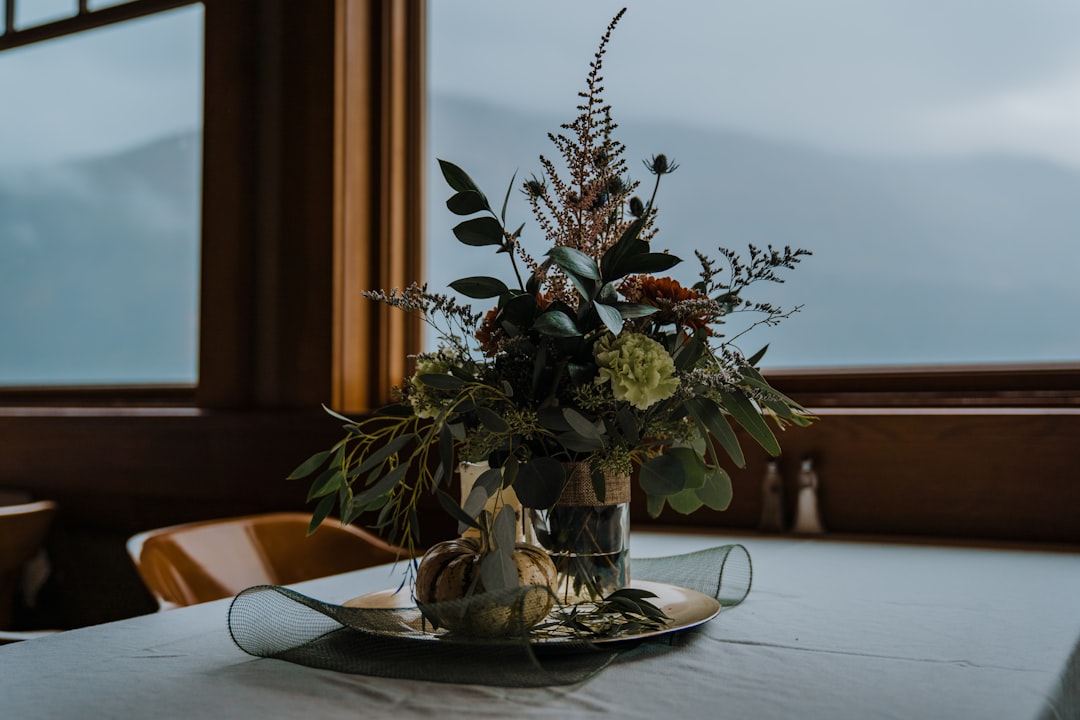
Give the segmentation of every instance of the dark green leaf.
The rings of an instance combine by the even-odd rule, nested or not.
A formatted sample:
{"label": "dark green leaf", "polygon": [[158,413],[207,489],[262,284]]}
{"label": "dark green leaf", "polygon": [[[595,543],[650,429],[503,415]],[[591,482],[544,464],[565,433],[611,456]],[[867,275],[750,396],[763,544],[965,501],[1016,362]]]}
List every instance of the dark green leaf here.
{"label": "dark green leaf", "polygon": [[512,589],[518,586],[518,578],[516,566],[511,556],[500,552],[490,552],[482,558],[480,568],[480,579],[486,592],[498,592]]}
{"label": "dark green leaf", "polygon": [[[517,519],[514,509],[508,505],[503,505],[495,517],[492,526],[492,532],[493,544],[497,551],[510,557],[514,552],[517,540]],[[516,578],[517,573],[515,568],[514,573],[516,586],[517,582]]]}
{"label": "dark green leaf", "polygon": [[453,232],[459,241],[469,246],[480,246],[503,245],[503,226],[493,217],[481,217],[462,222],[453,228]]}
{"label": "dark green leaf", "polygon": [[439,452],[441,468],[447,473],[453,472],[454,464],[454,441],[453,430],[450,424],[443,423],[439,431]]}
{"label": "dark green leaf", "polygon": [[313,533],[329,515],[335,504],[337,498],[333,495],[328,495],[321,500],[316,507],[308,527],[308,535]]}
{"label": "dark green leaf", "polygon": [[623,317],[620,310],[611,306],[596,302],[594,306],[603,323],[612,334],[617,335],[621,332],[623,323]]}
{"label": "dark green leaf", "polygon": [[509,430],[509,426],[505,420],[497,413],[487,407],[478,407],[477,412],[478,418],[483,426],[492,433],[504,433]]}
{"label": "dark green leaf", "polygon": [[362,474],[376,467],[398,452],[417,437],[412,433],[407,433],[396,437],[391,440],[366,457],[350,474]]}
{"label": "dark green leaf", "polygon": [[611,304],[618,309],[623,318],[629,319],[645,317],[654,314],[659,311],[658,307],[642,304],[623,302],[617,302]]}
{"label": "dark green leaf", "polygon": [[672,508],[681,514],[687,515],[691,514],[701,508],[704,504],[703,500],[699,497],[697,489],[687,489],[667,497],[667,501]]}
{"label": "dark green leaf", "polygon": [[737,438],[720,409],[710,398],[699,396],[684,401],[684,405],[691,417],[706,429],[711,436],[720,444],[735,463],[740,468],[745,466],[745,459]]}
{"label": "dark green leaf", "polygon": [[664,497],[679,492],[684,489],[686,482],[684,467],[679,458],[666,453],[649,460],[641,466],[639,483],[648,495]]}
{"label": "dark green leaf", "polygon": [[770,345],[767,344],[754,354],[754,355],[747,359],[747,363],[751,366],[756,367],[760,362],[766,353]]}
{"label": "dark green leaf", "polygon": [[[507,205],[516,179],[516,171],[515,171],[508,185],[500,213],[500,218],[505,225]],[[515,238],[520,235],[521,229],[520,229],[513,234]]]}
{"label": "dark green leaf", "polygon": [[312,484],[307,496],[308,502],[316,498],[322,497],[339,490],[344,485],[344,477],[340,467],[330,467],[321,474]]}
{"label": "dark green leaf", "polygon": [[408,464],[402,463],[394,468],[370,487],[363,492],[356,496],[355,501],[361,505],[369,503],[381,496],[386,494],[399,484],[402,479],[409,468]]}
{"label": "dark green leaf", "polygon": [[558,310],[553,310],[544,313],[537,318],[533,325],[533,329],[541,334],[553,337],[577,337],[582,335],[573,319],[563,312]]}
{"label": "dark green leaf", "polygon": [[563,417],[570,426],[572,430],[578,434],[591,439],[602,440],[603,435],[601,431],[594,422],[589,420],[572,408],[564,408],[562,412]]}
{"label": "dark green leaf", "polygon": [[684,474],[683,489],[694,489],[702,487],[705,481],[706,465],[696,451],[691,448],[676,446],[667,449],[663,455],[677,458],[682,465]]}
{"label": "dark green leaf", "polygon": [[681,258],[667,253],[642,253],[627,257],[618,264],[616,271],[620,277],[629,274],[663,272],[682,262]]}
{"label": "dark green leaf", "polygon": [[750,399],[738,392],[726,392],[721,394],[724,407],[747,432],[773,457],[780,455],[780,447],[775,437]]}
{"label": "dark green leaf", "polygon": [[[484,488],[477,484],[472,489],[469,494],[465,499],[462,508],[463,513],[471,518],[477,518],[476,524],[482,524],[478,518],[483,511],[490,496]],[[458,533],[464,532],[465,527],[459,523]]]}
{"label": "dark green leaf", "polygon": [[499,296],[510,291],[504,282],[496,278],[481,276],[475,276],[456,280],[448,284],[452,289],[468,297],[476,299],[485,299]]}
{"label": "dark green leaf", "polygon": [[571,273],[585,279],[600,280],[600,272],[593,258],[587,254],[577,249],[564,246],[555,246],[548,252],[548,256],[561,268],[567,273]]}
{"label": "dark green leaf", "polygon": [[666,503],[666,498],[663,496],[647,495],[647,511],[650,517],[657,518],[661,513]]}
{"label": "dark green leaf", "polygon": [[587,453],[605,449],[603,440],[591,437],[583,436],[573,431],[558,435],[557,441],[565,448],[573,452],[578,452]]}
{"label": "dark green leaf", "polygon": [[440,159],[438,161],[443,175],[446,181],[451,188],[458,192],[462,192],[471,191],[480,192],[479,188],[463,169],[451,162]]}
{"label": "dark green leaf", "polygon": [[618,412],[616,417],[620,431],[625,439],[627,445],[632,446],[638,445],[640,441],[637,417],[633,411],[627,407],[622,409]]}
{"label": "dark green leaf", "polygon": [[335,411],[325,405],[325,404],[321,406],[325,412],[333,417],[344,422],[348,424],[354,424],[354,421]]}
{"label": "dark green leaf", "polygon": [[549,457],[539,457],[521,464],[517,479],[514,484],[514,490],[523,506],[531,508],[544,509],[552,507],[557,501],[562,493],[566,480],[565,469],[559,461]]}
{"label": "dark green leaf", "polygon": [[475,518],[469,516],[453,498],[443,490],[440,489],[436,491],[438,502],[449,514],[461,524],[471,527],[479,529],[480,525]]}
{"label": "dark green leaf", "polygon": [[561,408],[557,407],[546,407],[540,409],[537,413],[539,425],[543,428],[557,432],[561,432],[573,429],[566,419]]}
{"label": "dark green leaf", "polygon": [[731,481],[729,475],[721,468],[711,468],[705,479],[705,484],[694,491],[702,502],[711,509],[719,511],[726,510],[731,501],[733,494]]}
{"label": "dark green leaf", "polygon": [[472,214],[486,210],[490,210],[486,197],[481,192],[474,190],[464,190],[457,193],[449,198],[446,202],[447,208],[454,214],[463,216]]}
{"label": "dark green leaf", "polygon": [[622,276],[613,274],[615,269],[627,255],[638,251],[639,245],[644,245],[647,251],[648,245],[639,240],[639,236],[644,226],[648,213],[646,213],[628,226],[618,241],[607,250],[601,259],[601,270],[603,277],[611,281]]}
{"label": "dark green leaf", "polygon": [[324,464],[329,457],[335,452],[331,449],[316,453],[306,460],[291,473],[287,478],[288,480],[297,479],[301,479],[310,475]]}
{"label": "dark green leaf", "polygon": [[499,489],[503,486],[503,471],[499,468],[489,468],[481,473],[475,482],[474,487],[482,487],[485,491],[488,497],[494,496]]}

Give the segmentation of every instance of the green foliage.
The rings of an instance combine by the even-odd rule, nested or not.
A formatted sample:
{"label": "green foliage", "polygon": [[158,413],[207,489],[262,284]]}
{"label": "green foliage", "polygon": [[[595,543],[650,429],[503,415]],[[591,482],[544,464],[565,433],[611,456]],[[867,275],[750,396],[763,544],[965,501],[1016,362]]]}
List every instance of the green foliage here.
{"label": "green foliage", "polygon": [[[726,508],[732,496],[725,464],[746,465],[734,428],[741,428],[772,455],[781,452],[774,430],[811,422],[806,410],[771,386],[756,368],[764,351],[746,359],[728,325],[734,313],[750,312],[770,326],[794,312],[743,299],[751,284],[781,281],[780,270],[793,268],[808,251],[750,247],[748,261],[726,248],[718,249],[727,269],[699,251],[700,281],[688,288],[669,277],[654,277],[680,264],[679,257],[657,250],[656,199],[661,181],[679,166],[661,153],[644,162],[654,181],[647,200],[637,196],[608,105],[603,101],[600,71],[608,40],[620,14],[605,33],[588,73],[579,116],[551,138],[565,168],[542,156],[540,172],[521,184],[545,243],[537,255],[527,251],[523,224],[513,227],[506,218],[511,182],[498,214],[471,176],[452,161],[438,160],[449,189],[447,208],[462,219],[452,230],[457,241],[477,252],[494,252],[509,263],[507,277],[471,276],[449,283],[458,294],[490,304],[485,315],[416,284],[402,291],[365,293],[370,298],[418,315],[438,330],[442,346],[417,358],[417,370],[398,391],[398,403],[358,421],[330,411],[343,425],[345,436],[335,447],[315,454],[294,471],[289,478],[309,478],[319,520],[337,505],[350,521],[365,512],[378,512],[377,526],[398,542],[417,543],[416,508],[425,493],[434,493],[462,527],[477,527],[486,499],[511,486],[526,507],[546,508],[556,504],[566,481],[565,463],[586,462],[599,478],[600,470],[637,471],[652,515],[668,504],[678,512]],[[444,491],[462,460],[488,460],[495,470],[482,478],[462,508]],[[508,554],[484,560],[484,586],[505,584]],[[508,540],[501,515],[486,530],[500,547]]]}

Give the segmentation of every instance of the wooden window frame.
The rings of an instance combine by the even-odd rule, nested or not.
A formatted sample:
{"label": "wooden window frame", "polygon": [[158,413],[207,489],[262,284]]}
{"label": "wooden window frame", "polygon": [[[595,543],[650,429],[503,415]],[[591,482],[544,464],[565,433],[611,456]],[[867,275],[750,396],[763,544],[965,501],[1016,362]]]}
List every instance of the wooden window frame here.
{"label": "wooden window frame", "polygon": [[[127,531],[217,514],[305,506],[304,488],[281,480],[301,458],[337,439],[338,427],[319,410],[320,402],[357,414],[381,404],[407,373],[406,357],[420,348],[420,327],[412,318],[358,298],[363,289],[402,287],[422,274],[423,246],[425,3],[412,0],[323,0],[299,5],[281,0],[204,0],[207,50],[202,305],[199,385],[195,390],[151,388],[5,393],[0,399],[0,435],[11,450],[0,454],[0,483],[59,498],[78,520]],[[1076,437],[1080,437],[1080,363],[1046,366],[872,369],[773,373],[772,381],[822,416],[812,428],[784,433],[782,465],[790,498],[794,496],[794,471],[803,454],[818,459],[827,526],[831,531],[1080,543]],[[765,454],[749,452],[747,468],[733,472],[737,500],[724,514],[663,515],[659,522],[745,530],[755,528]]]}

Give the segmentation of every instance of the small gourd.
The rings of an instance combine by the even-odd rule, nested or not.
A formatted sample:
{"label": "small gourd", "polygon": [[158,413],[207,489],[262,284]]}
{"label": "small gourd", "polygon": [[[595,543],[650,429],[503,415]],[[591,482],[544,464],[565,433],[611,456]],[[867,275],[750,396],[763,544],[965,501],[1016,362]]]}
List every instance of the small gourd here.
{"label": "small gourd", "polygon": [[[480,577],[480,568],[485,552],[485,541],[479,537],[461,537],[433,545],[422,558],[416,571],[415,592],[417,601],[427,618],[436,625],[461,634],[489,637],[508,635],[537,624],[548,615],[554,600],[549,588],[556,584],[556,568],[545,551],[528,543],[516,542],[512,557],[518,576],[519,593],[485,593]],[[469,598],[468,602],[454,603],[465,598]]]}

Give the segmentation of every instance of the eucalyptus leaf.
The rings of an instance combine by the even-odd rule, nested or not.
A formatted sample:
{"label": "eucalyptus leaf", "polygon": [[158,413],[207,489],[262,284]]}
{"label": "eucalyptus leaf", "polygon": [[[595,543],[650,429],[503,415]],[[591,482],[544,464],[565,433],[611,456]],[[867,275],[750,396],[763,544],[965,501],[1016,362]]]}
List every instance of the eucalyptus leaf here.
{"label": "eucalyptus leaf", "polygon": [[738,392],[726,392],[721,394],[725,408],[740,425],[773,457],[780,455],[780,448],[778,442],[759,412],[750,399]]}
{"label": "eucalyptus leaf", "polygon": [[343,486],[345,480],[340,467],[330,467],[319,476],[313,483],[308,493],[307,498],[309,502],[314,499],[336,492]]}
{"label": "eucalyptus leaf", "polygon": [[684,515],[688,515],[700,509],[704,504],[703,500],[699,497],[697,489],[687,489],[675,494],[667,497],[668,504],[676,511]]}
{"label": "eucalyptus leaf", "polygon": [[334,448],[316,453],[306,460],[291,473],[287,478],[289,480],[305,478],[321,467],[334,452]]}
{"label": "eucalyptus leaf", "polygon": [[558,442],[568,450],[575,452],[588,453],[596,451],[603,450],[605,446],[603,440],[596,438],[583,436],[574,431],[569,431],[558,436]]}
{"label": "eucalyptus leaf", "polygon": [[[484,510],[486,504],[490,496],[484,487],[478,484],[473,487],[462,506],[462,510],[468,517],[476,519]],[[459,532],[463,532],[464,528],[459,525]],[[478,519],[476,524],[479,525]]]}
{"label": "eucalyptus leaf", "polygon": [[471,527],[479,529],[480,525],[474,517],[469,516],[455,500],[447,493],[441,489],[436,491],[438,501],[445,511],[458,521],[459,526]]}
{"label": "eucalyptus leaf", "polygon": [[366,457],[353,471],[357,474],[362,474],[378,466],[397,453],[416,438],[415,433],[408,433],[398,436],[392,439]]}
{"label": "eucalyptus leaf", "polygon": [[656,519],[661,513],[666,503],[666,498],[663,496],[647,495],[647,511],[649,516]]}
{"label": "eucalyptus leaf", "polygon": [[518,585],[518,578],[517,569],[512,556],[499,552],[492,552],[483,556],[480,565],[480,579],[486,592],[499,592],[515,589]]}
{"label": "eucalyptus leaf", "polygon": [[684,406],[693,419],[703,426],[709,433],[724,449],[735,464],[740,468],[745,466],[745,459],[736,435],[730,426],[719,407],[710,398],[700,396],[684,400]]}
{"label": "eucalyptus leaf", "polygon": [[712,468],[706,476],[704,485],[694,491],[703,504],[713,510],[722,511],[727,509],[732,499],[733,493],[732,485],[729,474],[720,467]]}
{"label": "eucalyptus leaf", "polygon": [[337,498],[333,495],[328,495],[319,502],[313,514],[307,531],[308,535],[313,533],[329,515],[335,504]]}
{"label": "eucalyptus leaf", "polygon": [[595,422],[591,421],[572,408],[563,408],[562,415],[573,431],[582,436],[588,438],[602,441],[603,435]]}
{"label": "eucalyptus leaf", "polygon": [[409,468],[409,464],[403,463],[395,467],[371,486],[355,497],[355,502],[362,504],[366,504],[383,495],[389,492],[400,483],[405,474]]}
{"label": "eucalyptus leaf", "polygon": [[685,488],[686,480],[683,464],[678,457],[665,453],[649,460],[641,466],[639,481],[642,488],[648,495],[664,497],[680,492]]}
{"label": "eucalyptus leaf", "polygon": [[488,497],[494,496],[499,489],[503,486],[503,471],[499,468],[489,468],[479,475],[473,487],[482,487],[485,491]]}
{"label": "eucalyptus leaf", "polygon": [[477,409],[477,415],[482,425],[488,430],[493,433],[500,434],[509,431],[509,424],[497,413],[485,406],[482,406]]}
{"label": "eucalyptus leaf", "polygon": [[[495,517],[492,524],[492,538],[495,549],[500,553],[510,556],[514,553],[518,535],[517,530],[517,517],[513,508],[509,505],[503,505]],[[516,583],[516,567],[515,569],[515,585]]]}

